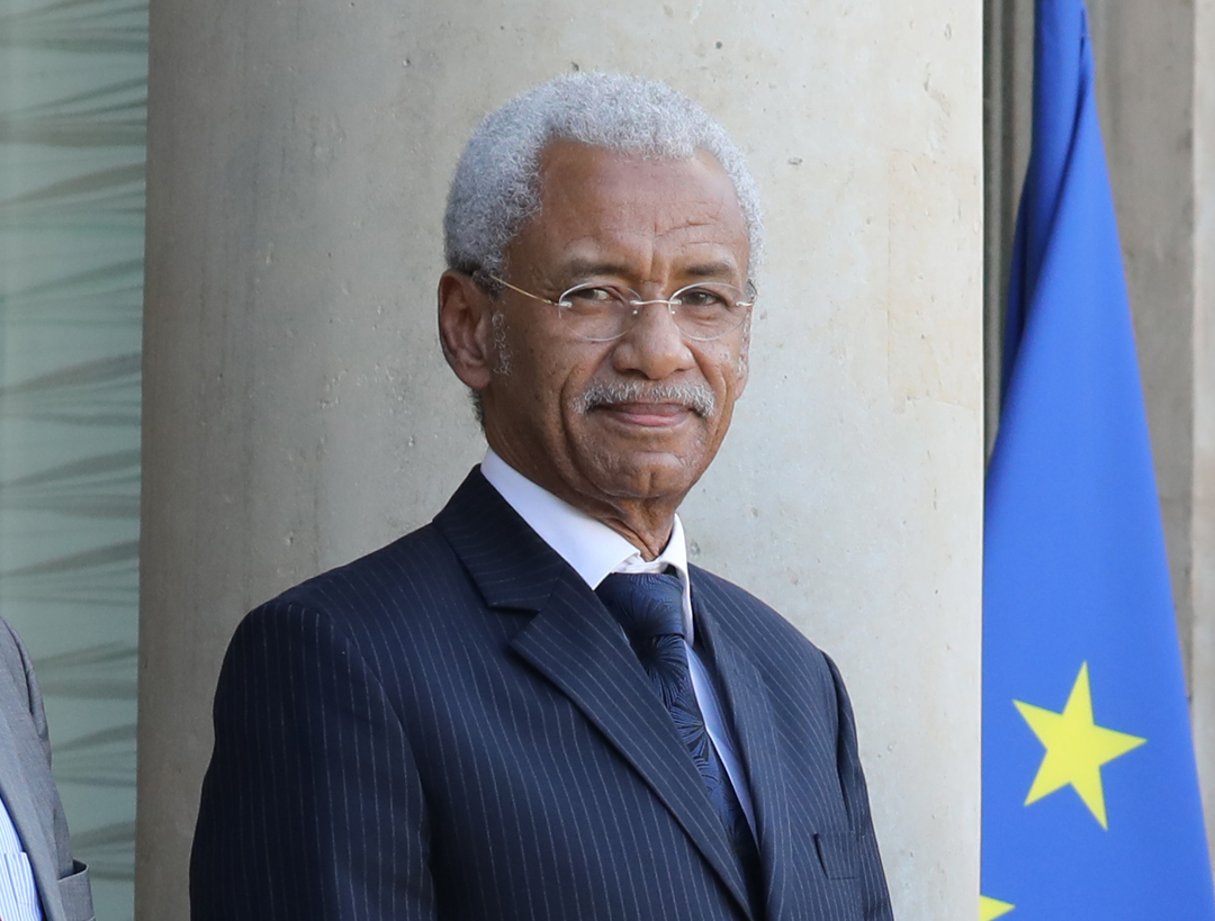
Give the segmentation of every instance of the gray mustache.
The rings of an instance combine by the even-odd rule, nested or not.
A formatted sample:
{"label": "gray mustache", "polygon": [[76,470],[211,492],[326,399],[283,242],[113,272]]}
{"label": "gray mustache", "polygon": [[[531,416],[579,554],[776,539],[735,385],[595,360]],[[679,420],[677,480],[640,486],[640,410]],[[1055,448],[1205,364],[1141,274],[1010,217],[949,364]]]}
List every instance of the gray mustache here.
{"label": "gray mustache", "polygon": [[600,406],[609,406],[624,403],[675,403],[686,407],[702,417],[710,416],[715,408],[715,398],[711,389],[705,384],[647,384],[635,381],[622,382],[597,382],[590,384],[577,401],[576,408],[583,413]]}

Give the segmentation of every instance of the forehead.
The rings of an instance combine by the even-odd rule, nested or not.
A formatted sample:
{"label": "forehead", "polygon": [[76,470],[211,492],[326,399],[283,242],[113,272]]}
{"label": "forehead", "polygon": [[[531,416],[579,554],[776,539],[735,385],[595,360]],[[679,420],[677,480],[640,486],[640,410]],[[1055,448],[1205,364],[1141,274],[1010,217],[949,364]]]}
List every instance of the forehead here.
{"label": "forehead", "polygon": [[714,157],[702,151],[686,159],[647,158],[570,141],[558,141],[547,146],[541,157],[539,173],[540,211],[523,225],[508,253],[512,262],[521,257],[536,265],[537,271],[555,271],[572,262],[621,266],[640,275],[676,271],[698,264],[720,264],[740,276],[745,273],[748,255],[747,228],[732,181]]}

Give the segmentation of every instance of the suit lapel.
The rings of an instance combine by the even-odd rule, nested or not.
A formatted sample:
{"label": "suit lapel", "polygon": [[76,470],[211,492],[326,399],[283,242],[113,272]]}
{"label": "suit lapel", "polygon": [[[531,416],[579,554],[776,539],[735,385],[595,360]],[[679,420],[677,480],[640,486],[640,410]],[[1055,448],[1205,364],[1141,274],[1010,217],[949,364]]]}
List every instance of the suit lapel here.
{"label": "suit lapel", "polygon": [[573,702],[650,788],[722,880],[742,910],[750,916],[741,871],[697,771],[662,704],[653,693],[636,658],[614,619],[577,573],[531,530],[479,473],[474,470],[436,520],[491,608],[536,611],[535,616],[512,638],[512,649]]}
{"label": "suit lapel", "polygon": [[775,921],[775,890],[781,877],[792,870],[793,848],[790,815],[790,785],[780,757],[772,708],[761,674],[740,649],[737,638],[729,636],[715,612],[720,606],[710,583],[693,578],[693,605],[695,613],[698,646],[703,645],[722,693],[746,773],[756,822],[768,916]]}
{"label": "suit lapel", "polygon": [[[47,921],[62,921],[58,884],[58,866],[54,842],[48,836],[48,823],[43,820],[52,807],[51,802],[40,795],[47,791],[31,786],[37,784],[38,768],[45,772],[44,752],[41,741],[31,725],[25,688],[0,669],[0,681],[9,686],[0,688],[0,736],[4,741],[0,746],[0,794],[30,862]],[[25,762],[32,757],[42,763],[31,766]]]}

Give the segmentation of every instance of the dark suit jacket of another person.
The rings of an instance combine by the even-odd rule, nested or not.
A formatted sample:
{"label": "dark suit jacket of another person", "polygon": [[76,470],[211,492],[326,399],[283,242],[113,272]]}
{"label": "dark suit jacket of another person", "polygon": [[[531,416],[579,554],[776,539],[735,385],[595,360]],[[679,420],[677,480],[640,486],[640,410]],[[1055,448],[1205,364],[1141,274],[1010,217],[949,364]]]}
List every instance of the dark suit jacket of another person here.
{"label": "dark suit jacket of another person", "polygon": [[847,696],[833,664],[775,612],[739,588],[696,567],[691,577],[697,634],[718,681],[738,739],[756,815],[766,905],[757,917],[747,907],[742,875],[695,767],[619,627],[591,589],[474,470],[433,523],[347,566],[314,578],[255,610],[239,627],[224,662],[215,702],[215,750],[204,784],[192,858],[190,894],[194,921],[727,921],[872,921],[891,917]]}
{"label": "dark suit jacket of another person", "polygon": [[50,768],[50,746],[42,699],[28,654],[10,625],[0,618],[0,793],[29,860],[43,908],[45,921],[89,921],[94,918],[88,872],[83,863],[73,860],[67,823]]}

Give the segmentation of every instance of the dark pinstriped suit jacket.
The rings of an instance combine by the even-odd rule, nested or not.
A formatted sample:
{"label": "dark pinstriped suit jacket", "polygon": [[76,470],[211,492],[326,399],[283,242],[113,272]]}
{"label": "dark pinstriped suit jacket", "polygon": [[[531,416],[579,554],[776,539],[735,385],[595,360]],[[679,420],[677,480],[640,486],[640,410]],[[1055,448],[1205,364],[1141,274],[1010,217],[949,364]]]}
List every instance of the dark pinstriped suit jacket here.
{"label": "dark pinstriped suit jacket", "polygon": [[[215,750],[204,784],[191,866],[193,921],[414,921],[721,921],[751,918],[739,870],[695,768],[617,625],[582,579],[526,525],[476,470],[432,523],[373,554],[302,584],[254,611],[239,627],[225,660],[215,701]],[[846,694],[833,664],[777,614],[744,591],[695,567],[691,584],[698,632],[734,722],[756,812],[768,921],[873,921],[891,916]]]}

